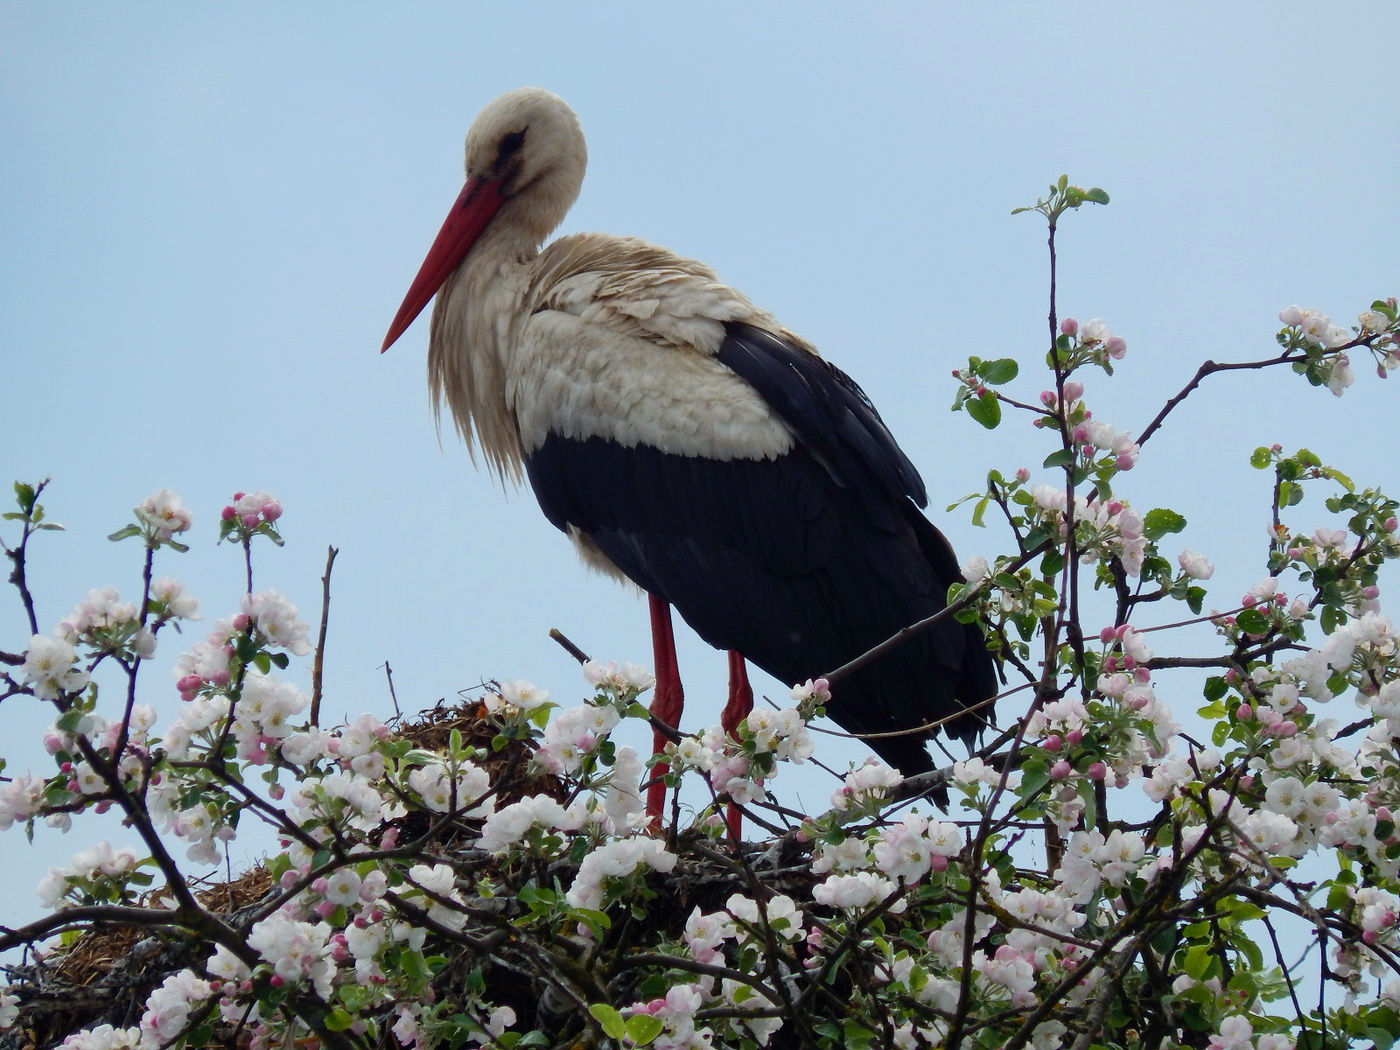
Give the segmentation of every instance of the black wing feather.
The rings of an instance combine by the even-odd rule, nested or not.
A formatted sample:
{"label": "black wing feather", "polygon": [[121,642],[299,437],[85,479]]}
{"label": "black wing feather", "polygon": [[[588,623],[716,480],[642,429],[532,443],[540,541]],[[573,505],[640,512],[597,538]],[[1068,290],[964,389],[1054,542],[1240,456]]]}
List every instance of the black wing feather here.
{"label": "black wing feather", "polygon": [[[668,601],[701,637],[718,648],[736,650],[785,683],[801,682],[844,664],[908,625],[943,609],[948,585],[961,578],[953,550],[914,505],[926,500],[922,481],[858,386],[837,369],[798,347],[752,326],[731,324],[717,358],[751,384],[798,437],[794,450],[777,459],[718,460],[668,453],[646,445],[627,448],[609,439],[550,436],[525,458],[527,471],[540,506],[555,526],[581,529],[634,583]],[[949,620],[837,684],[829,714],[852,733],[904,731],[952,714],[995,693],[994,668],[977,628]],[[871,740],[872,749],[908,775],[932,768],[922,735]],[[957,736],[970,737],[984,724],[984,712],[962,718],[949,727]]]}

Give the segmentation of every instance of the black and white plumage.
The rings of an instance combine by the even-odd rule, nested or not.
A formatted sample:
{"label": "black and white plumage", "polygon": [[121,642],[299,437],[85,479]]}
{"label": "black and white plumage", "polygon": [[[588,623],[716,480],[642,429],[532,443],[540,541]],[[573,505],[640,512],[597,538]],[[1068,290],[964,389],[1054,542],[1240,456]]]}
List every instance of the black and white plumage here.
{"label": "black and white plumage", "polygon": [[[429,351],[430,380],[470,448],[505,478],[527,476],[546,516],[570,536],[589,565],[627,579],[670,605],[710,644],[739,653],[784,682],[799,683],[845,663],[907,626],[944,608],[947,587],[962,577],[949,544],[918,510],[927,502],[922,480],[858,385],[700,263],[634,239],[575,234],[539,248],[563,218],[582,184],[586,153],[576,116],[562,100],[539,89],[522,89],[496,99],[476,120],[466,140],[467,182],[389,331],[386,350],[436,292]],[[978,628],[949,620],[838,683],[828,713],[855,733],[890,733],[926,725],[993,696],[997,680]],[[869,746],[908,776],[932,768],[922,734],[872,739]],[[987,715],[985,708],[948,726],[959,737],[973,735]]]}

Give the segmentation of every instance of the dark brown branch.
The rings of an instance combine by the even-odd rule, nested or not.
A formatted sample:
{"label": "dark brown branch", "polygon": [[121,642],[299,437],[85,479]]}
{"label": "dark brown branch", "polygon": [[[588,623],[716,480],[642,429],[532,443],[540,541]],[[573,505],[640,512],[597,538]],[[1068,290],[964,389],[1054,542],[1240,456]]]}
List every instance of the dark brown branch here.
{"label": "dark brown branch", "polygon": [[322,578],[323,590],[321,616],[312,670],[312,694],[310,706],[309,723],[312,727],[318,727],[323,686],[323,666],[326,643],[330,602],[330,582],[334,561],[339,552],[337,548],[328,545],[328,555],[324,574]]}
{"label": "dark brown branch", "polygon": [[1220,364],[1209,359],[1201,365],[1194,376],[1181,391],[1167,401],[1161,410],[1142,432],[1137,441],[1140,448],[1151,437],[1162,424],[1169,413],[1191,394],[1204,378],[1216,372],[1245,369],[1257,369],[1291,362],[1299,359],[1297,355],[1290,351],[1273,358],[1259,361]]}
{"label": "dark brown branch", "polygon": [[550,628],[549,637],[556,642],[577,661],[582,665],[590,662],[591,658],[557,628]]}

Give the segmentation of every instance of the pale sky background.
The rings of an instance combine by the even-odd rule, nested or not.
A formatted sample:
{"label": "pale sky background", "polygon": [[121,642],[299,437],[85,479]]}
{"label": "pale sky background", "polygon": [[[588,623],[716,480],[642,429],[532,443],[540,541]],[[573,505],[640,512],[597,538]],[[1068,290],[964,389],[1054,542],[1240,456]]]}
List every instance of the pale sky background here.
{"label": "pale sky background", "polygon": [[[0,5],[0,391],[0,480],[54,478],[44,503],[68,532],[35,541],[30,570],[46,631],[94,586],[138,593],[140,547],[105,541],[149,492],[173,487],[197,515],[190,555],[162,555],[156,570],[188,581],[209,623],[236,610],[242,581],[238,551],[214,548],[218,511],[236,489],[269,489],[284,502],[287,548],[259,550],[255,586],[283,590],[315,625],[326,544],[338,545],[326,680],[327,718],[391,712],[382,667],[389,660],[403,706],[413,711],[487,678],[528,677],[567,704],[585,695],[574,662],[545,635],[556,626],[597,657],[651,663],[645,603],[581,566],[526,492],[507,494],[471,464],[452,432],[437,438],[425,390],[425,319],[382,358],[377,346],[461,182],[461,139],[479,108],[502,91],[533,83],[561,93],[581,115],[592,161],[582,196],[563,228],[640,236],[705,261],[861,382],[929,484],[932,516],[964,557],[1003,551],[1007,537],[944,507],[982,485],[987,468],[1037,467],[1049,449],[1021,419],[991,433],[946,410],[967,355],[1020,357],[1024,376],[1010,391],[1031,401],[1041,388],[1047,287],[1043,221],[1009,211],[1034,200],[1058,174],[1109,190],[1113,204],[1069,216],[1061,234],[1061,314],[1104,318],[1130,345],[1117,377],[1085,376],[1095,416],[1137,433],[1204,360],[1269,357],[1279,309],[1296,301],[1349,325],[1373,298],[1400,293],[1400,191],[1394,72],[1372,45],[1390,26],[1392,4],[1349,3],[699,5],[9,4]],[[1263,574],[1268,477],[1246,465],[1257,444],[1306,445],[1362,483],[1400,488],[1394,457],[1396,388],[1357,359],[1358,383],[1340,400],[1282,371],[1214,376],[1149,444],[1119,494],[1188,516],[1187,544],[1216,560],[1210,601],[1225,608]],[[28,888],[99,833],[6,835],[1,923],[18,923],[39,913]],[[714,722],[724,687],[724,658],[681,631],[692,729]],[[46,769],[37,734],[52,718],[13,698],[0,708],[0,741],[13,770]],[[145,694],[168,724],[179,702],[167,673],[183,639],[166,633]],[[13,592],[0,600],[0,649],[21,651],[28,636]],[[818,756],[843,767],[865,750],[823,739]],[[799,801],[819,807],[831,785],[818,775]],[[1317,496],[1291,521],[1325,523]]]}

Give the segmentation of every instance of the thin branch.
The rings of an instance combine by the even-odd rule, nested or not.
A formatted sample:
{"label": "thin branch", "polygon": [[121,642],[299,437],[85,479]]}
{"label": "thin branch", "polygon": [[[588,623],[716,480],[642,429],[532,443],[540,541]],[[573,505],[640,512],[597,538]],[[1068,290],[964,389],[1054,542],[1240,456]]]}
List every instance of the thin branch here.
{"label": "thin branch", "polygon": [[313,659],[312,678],[312,694],[310,706],[309,725],[318,728],[323,686],[323,665],[326,643],[330,602],[330,580],[335,559],[339,552],[337,548],[328,545],[328,555],[324,574],[322,578],[323,590],[321,616],[317,643]]}
{"label": "thin branch", "polygon": [[1136,441],[1140,449],[1162,424],[1167,416],[1188,396],[1192,393],[1204,378],[1217,372],[1246,369],[1256,369],[1293,362],[1302,358],[1290,351],[1276,357],[1258,361],[1221,364],[1210,360],[1203,363],[1194,376],[1176,395],[1169,399],[1157,415],[1142,432]]}
{"label": "thin branch", "polygon": [[590,662],[590,657],[557,628],[550,628],[549,637],[556,642],[577,661],[582,665]]}

